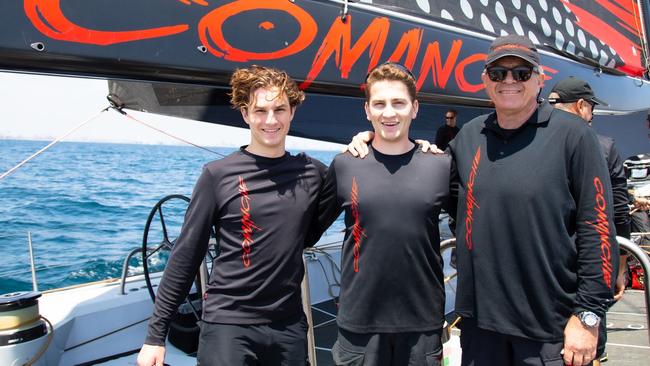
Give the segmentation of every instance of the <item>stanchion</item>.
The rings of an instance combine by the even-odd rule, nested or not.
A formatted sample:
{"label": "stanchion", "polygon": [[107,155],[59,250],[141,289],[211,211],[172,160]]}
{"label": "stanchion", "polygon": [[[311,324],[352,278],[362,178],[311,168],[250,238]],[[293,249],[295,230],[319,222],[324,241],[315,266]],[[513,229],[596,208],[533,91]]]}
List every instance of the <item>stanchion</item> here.
{"label": "stanchion", "polygon": [[303,255],[303,264],[305,272],[301,285],[302,299],[303,310],[306,316],[308,324],[308,331],[307,335],[308,343],[308,359],[311,366],[317,366],[314,332],[312,314],[311,307],[310,292],[308,276],[308,266]]}

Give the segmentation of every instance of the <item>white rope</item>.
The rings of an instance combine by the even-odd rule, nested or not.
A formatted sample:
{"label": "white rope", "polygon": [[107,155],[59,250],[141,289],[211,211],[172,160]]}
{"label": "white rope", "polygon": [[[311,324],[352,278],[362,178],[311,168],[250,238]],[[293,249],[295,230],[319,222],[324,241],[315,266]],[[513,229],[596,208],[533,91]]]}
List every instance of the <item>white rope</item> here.
{"label": "white rope", "polygon": [[62,136],[56,139],[46,146],[24,160],[17,165],[1,175],[0,180],[1,180],[8,176],[24,165],[28,162],[47,150],[68,136],[76,131],[80,128],[98,117],[109,108],[105,108],[99,112],[95,115],[83,122],[67,132]]}

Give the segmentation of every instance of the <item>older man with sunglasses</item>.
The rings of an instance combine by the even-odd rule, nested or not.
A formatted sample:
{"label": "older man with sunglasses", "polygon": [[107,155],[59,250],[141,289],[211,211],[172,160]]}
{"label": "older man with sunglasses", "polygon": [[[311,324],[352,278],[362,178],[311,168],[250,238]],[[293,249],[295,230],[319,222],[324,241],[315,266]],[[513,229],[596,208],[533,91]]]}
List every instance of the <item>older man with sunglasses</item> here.
{"label": "older man with sunglasses", "polygon": [[457,219],[458,280],[456,311],[463,319],[460,323],[463,365],[589,365],[595,357],[599,323],[612,299],[618,267],[618,252],[613,221],[611,186],[607,169],[596,136],[579,117],[553,108],[550,104],[537,102],[544,79],[539,53],[527,37],[511,35],[497,38],[491,45],[482,78],[487,94],[496,107],[494,113],[478,117],[466,124],[449,146],[456,168],[454,174],[459,184],[459,197]]}

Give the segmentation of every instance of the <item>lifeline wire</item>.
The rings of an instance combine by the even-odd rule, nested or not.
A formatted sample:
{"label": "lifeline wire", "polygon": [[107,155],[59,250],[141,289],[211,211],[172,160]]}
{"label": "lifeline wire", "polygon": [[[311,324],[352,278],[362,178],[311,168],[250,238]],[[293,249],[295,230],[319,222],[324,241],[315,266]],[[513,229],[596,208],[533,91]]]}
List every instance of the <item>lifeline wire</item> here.
{"label": "lifeline wire", "polygon": [[6,177],[14,172],[28,162],[39,155],[47,150],[54,145],[62,140],[69,135],[73,133],[83,126],[90,122],[101,115],[101,113],[105,112],[108,108],[104,108],[99,112],[95,115],[83,122],[77,126],[70,130],[62,136],[56,139],[49,144],[32,155],[23,161],[0,176],[0,181]]}
{"label": "lifeline wire", "polygon": [[166,135],[182,142],[204,150],[213,153],[222,157],[225,157],[226,155],[199,145],[193,143],[177,136],[173,135],[150,124],[136,118],[132,116],[122,109],[110,107],[115,110],[119,113],[134,121],[143,125]]}

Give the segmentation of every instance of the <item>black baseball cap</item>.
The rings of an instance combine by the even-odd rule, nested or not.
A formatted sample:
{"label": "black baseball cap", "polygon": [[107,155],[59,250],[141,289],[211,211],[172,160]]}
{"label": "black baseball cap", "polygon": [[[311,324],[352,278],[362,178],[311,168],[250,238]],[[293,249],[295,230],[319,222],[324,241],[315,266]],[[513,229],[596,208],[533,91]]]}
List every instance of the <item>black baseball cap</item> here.
{"label": "black baseball cap", "polygon": [[506,35],[495,39],[490,46],[490,49],[486,59],[486,65],[489,65],[501,58],[509,56],[518,57],[532,64],[533,66],[538,67],[540,63],[539,55],[535,46],[531,40],[525,36],[515,35]]}
{"label": "black baseball cap", "polygon": [[575,102],[581,99],[592,102],[592,103],[606,106],[609,104],[595,97],[593,90],[587,82],[575,77],[569,77],[556,83],[551,92],[556,92],[559,96],[559,98],[549,98],[549,103],[568,103]]}

